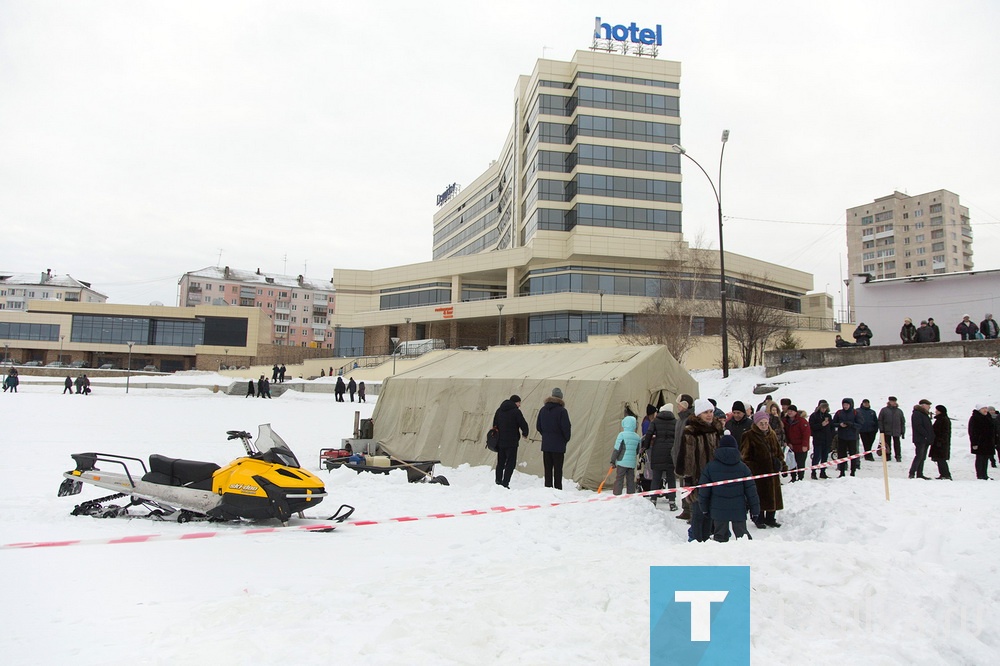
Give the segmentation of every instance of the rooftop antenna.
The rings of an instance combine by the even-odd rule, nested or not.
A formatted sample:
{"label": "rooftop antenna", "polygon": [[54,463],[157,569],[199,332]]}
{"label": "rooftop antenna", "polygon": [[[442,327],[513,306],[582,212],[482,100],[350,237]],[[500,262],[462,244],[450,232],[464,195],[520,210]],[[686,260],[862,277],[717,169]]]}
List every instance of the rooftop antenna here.
{"label": "rooftop antenna", "polygon": [[303,275],[307,275],[308,273],[307,267],[308,265],[308,260],[305,260],[304,262],[304,266]]}
{"label": "rooftop antenna", "polygon": [[221,258],[223,251],[222,247],[221,249],[220,247],[217,262],[217,267],[221,265]]}
{"label": "rooftop antenna", "polygon": [[287,275],[287,252],[283,257],[283,269],[282,273]]}

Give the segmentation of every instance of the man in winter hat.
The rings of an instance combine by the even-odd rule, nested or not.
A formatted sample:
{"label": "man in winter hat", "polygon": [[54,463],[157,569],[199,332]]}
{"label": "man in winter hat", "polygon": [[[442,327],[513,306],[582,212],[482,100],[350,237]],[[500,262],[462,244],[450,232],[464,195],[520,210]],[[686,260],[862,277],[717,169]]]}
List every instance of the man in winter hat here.
{"label": "man in winter hat", "polygon": [[729,431],[738,442],[741,441],[742,436],[752,425],[751,420],[747,417],[745,404],[738,400],[733,403],[732,410],[732,417],[725,422],[725,429]]}

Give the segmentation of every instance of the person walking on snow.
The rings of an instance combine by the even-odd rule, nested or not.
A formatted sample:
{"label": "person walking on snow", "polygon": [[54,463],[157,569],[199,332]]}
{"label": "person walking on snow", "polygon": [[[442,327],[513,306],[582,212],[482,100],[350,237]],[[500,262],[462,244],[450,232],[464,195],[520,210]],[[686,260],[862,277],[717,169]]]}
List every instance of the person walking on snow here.
{"label": "person walking on snow", "polygon": [[545,487],[550,488],[562,489],[563,469],[564,458],[571,435],[571,425],[561,388],[553,388],[550,396],[545,399],[536,419],[536,429],[541,436],[541,447],[543,462]]}
{"label": "person walking on snow", "polygon": [[[676,484],[675,468],[672,456],[676,431],[676,420],[671,403],[665,403],[658,411],[642,441],[643,452],[648,450],[649,464],[652,474],[650,490],[655,491],[664,489],[664,477],[666,477],[666,484],[669,489],[674,489]],[[669,492],[665,495],[668,501],[669,511],[677,511],[675,493]],[[658,495],[653,495],[650,500],[656,505]]]}
{"label": "person walking on snow", "polygon": [[516,462],[517,452],[520,438],[529,436],[528,426],[519,408],[521,401],[521,397],[515,394],[508,399],[502,402],[495,413],[492,426],[498,428],[498,452],[496,472],[496,484],[508,488]]}
{"label": "person walking on snow", "polygon": [[362,381],[358,383],[358,400],[360,404],[366,402],[366,388],[365,383],[366,382]]}
{"label": "person walking on snow", "polygon": [[67,376],[64,381],[64,389],[63,394],[70,393],[72,396],[73,392],[73,382],[70,376]]}
{"label": "person walking on snow", "polygon": [[355,396],[357,389],[357,385],[351,376],[347,385],[347,389],[350,397],[350,402],[354,403]]}
{"label": "person walking on snow", "polygon": [[636,431],[637,423],[635,416],[626,416],[621,421],[622,431],[617,435],[611,458],[611,465],[616,468],[616,474],[613,491],[614,495],[621,495],[624,483],[626,492],[630,494],[636,492],[635,479],[635,469],[637,462],[637,455],[640,442],[640,438]]}
{"label": "person walking on snow", "polygon": [[710,483],[744,478],[752,475],[750,468],[741,460],[736,440],[727,430],[720,440],[712,461],[705,466],[699,481],[702,486],[698,492],[700,506],[705,516],[705,521],[711,521],[714,541],[727,542],[730,536],[729,525],[732,524],[732,531],[737,539],[746,536],[750,539],[747,529],[746,520],[748,512],[755,523],[761,523],[761,506],[755,481],[749,479],[717,486],[704,486]]}
{"label": "person walking on snow", "polygon": [[951,420],[944,405],[936,405],[935,410],[935,417],[933,425],[934,440],[930,448],[929,458],[937,463],[939,473],[938,480],[952,480],[948,463],[950,457],[951,435]]}

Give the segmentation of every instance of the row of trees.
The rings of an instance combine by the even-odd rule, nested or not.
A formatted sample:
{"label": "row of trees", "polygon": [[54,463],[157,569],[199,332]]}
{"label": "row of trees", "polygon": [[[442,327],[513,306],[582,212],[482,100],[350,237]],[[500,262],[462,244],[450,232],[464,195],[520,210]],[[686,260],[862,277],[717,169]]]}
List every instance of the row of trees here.
{"label": "row of trees", "polygon": [[[719,289],[710,295],[696,288],[675,288],[672,292],[652,298],[649,304],[638,313],[635,328],[621,337],[624,343],[635,345],[661,344],[665,346],[679,362],[694,348],[703,332],[696,325],[707,317],[720,317]],[[736,299],[731,290],[727,299],[727,316],[730,345],[739,355],[739,363],[744,367],[762,364],[764,351],[768,348],[791,349],[801,347],[801,342],[792,334],[793,317],[780,307],[780,300],[765,290],[757,289],[744,289]],[[703,251],[686,249],[677,251],[667,260],[670,264],[683,266],[692,284],[697,285],[713,279],[718,285],[718,271],[709,254]],[[754,276],[753,281],[766,287],[769,283],[767,276]],[[737,365],[731,357],[730,364]]]}

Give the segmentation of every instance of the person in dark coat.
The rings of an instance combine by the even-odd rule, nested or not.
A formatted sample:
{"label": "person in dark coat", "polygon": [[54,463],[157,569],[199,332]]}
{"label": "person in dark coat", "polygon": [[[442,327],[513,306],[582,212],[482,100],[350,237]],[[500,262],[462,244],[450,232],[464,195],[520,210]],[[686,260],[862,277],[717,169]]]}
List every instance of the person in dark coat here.
{"label": "person in dark coat", "polygon": [[76,394],[82,394],[84,386],[83,375],[79,375],[74,382],[76,391],[75,390]]}
{"label": "person in dark coat", "polygon": [[855,343],[851,343],[843,339],[841,335],[837,334],[835,338],[835,346],[839,348],[848,347],[855,347],[856,345]]}
{"label": "person in dark coat", "polygon": [[285,364],[283,363],[279,366],[278,379],[279,383],[284,383],[285,379],[285,375],[287,370]]}
{"label": "person in dark coat", "polygon": [[936,324],[933,317],[928,317],[928,325],[930,329],[934,332],[933,342],[940,342],[941,340],[940,328]]}
{"label": "person in dark coat", "polygon": [[885,455],[888,460],[892,460],[894,447],[896,462],[901,462],[901,438],[905,436],[906,430],[906,420],[905,415],[899,407],[896,396],[889,396],[885,407],[881,409],[878,415],[879,430],[883,437],[883,443],[887,448]]}
{"label": "person in dark coat", "polygon": [[251,379],[248,383],[247,392],[245,397],[255,397],[255,382]]}
{"label": "person in dark coat", "polygon": [[550,488],[562,489],[563,469],[563,464],[568,442],[571,436],[571,423],[565,404],[562,390],[554,387],[550,396],[545,399],[536,419],[536,429],[541,436],[541,448],[543,460],[545,487]]}
{"label": "person in dark coat", "polygon": [[915,448],[915,456],[909,471],[909,478],[930,479],[924,473],[923,468],[927,452],[934,439],[933,426],[929,415],[930,401],[922,398],[914,408],[911,417],[911,435]]}
{"label": "person in dark coat", "polygon": [[[699,489],[699,504],[707,519],[711,518],[714,540],[725,543],[730,537],[729,522],[736,539],[748,535],[746,521],[748,512],[755,523],[760,521],[760,503],[756,485],[752,479],[713,487],[703,487]],[[712,461],[706,465],[699,480],[700,484],[744,478],[751,475],[751,470],[741,459],[735,438],[729,434],[724,434],[720,439]]]}
{"label": "person in dark coat", "polygon": [[360,404],[366,402],[366,388],[365,383],[366,382],[362,381],[358,383],[358,400]]}
{"label": "person in dark coat", "polygon": [[641,423],[641,429],[640,436],[644,436],[646,434],[654,419],[658,410],[653,404],[647,404],[645,411],[645,416]]}
{"label": "person in dark coat", "polygon": [[733,403],[732,410],[732,416],[724,423],[724,428],[729,431],[738,442],[742,440],[742,436],[749,430],[752,425],[752,421],[746,411],[746,407],[742,401],[737,400]]}
{"label": "person in dark coat", "polygon": [[979,331],[985,339],[996,339],[1000,333],[1000,327],[994,318],[992,314],[987,313],[984,320],[979,325]]}
{"label": "person in dark coat", "polygon": [[[774,432],[770,429],[769,418],[766,413],[759,412],[753,416],[751,429],[744,434],[740,444],[740,453],[753,475],[768,474],[780,471],[782,463],[781,454]],[[782,526],[776,520],[776,512],[783,509],[780,478],[775,475],[755,480],[760,503],[761,514],[755,524],[758,528]]]}
{"label": "person in dark coat", "polygon": [[795,405],[789,404],[783,420],[786,437],[786,441],[794,456],[798,472],[793,471],[791,475],[792,482],[803,480],[805,473],[804,469],[810,445],[811,432],[808,420],[804,412],[800,413]]}
{"label": "person in dark coat", "polygon": [[929,456],[931,460],[936,462],[939,470],[938,480],[952,480],[948,463],[950,457],[951,435],[951,421],[944,405],[936,405],[935,410],[935,416],[933,426],[934,440],[930,448]]}
{"label": "person in dark coat", "polygon": [[72,396],[73,392],[73,381],[71,377],[67,376],[64,381],[64,390],[63,394],[70,393]]}
{"label": "person in dark coat", "polygon": [[280,370],[278,365],[274,363],[272,370],[272,377],[271,381],[273,382],[277,382],[278,380]]}
{"label": "person in dark coat", "polygon": [[[676,474],[682,476],[685,486],[691,486],[700,478],[705,467],[714,457],[714,453],[724,430],[724,421],[713,414],[716,408],[708,399],[698,399],[694,401],[693,414],[688,420],[683,432],[683,438],[678,450]],[[691,494],[689,540],[696,541],[704,541],[709,538],[710,524],[700,507],[699,499]]]}
{"label": "person in dark coat", "polygon": [[996,427],[988,412],[988,406],[984,404],[978,404],[972,414],[968,423],[968,430],[971,452],[975,457],[975,467],[977,479],[985,480],[989,479],[987,472],[989,460],[994,453],[996,445]]}
{"label": "person in dark coat", "polygon": [[265,384],[266,379],[262,373],[259,378],[257,382],[257,398],[264,398]]}
{"label": "person in dark coat", "polygon": [[335,386],[335,398],[337,402],[344,402],[344,394],[346,390],[346,386],[342,378],[342,376],[338,376]]}
{"label": "person in dark coat", "polygon": [[931,343],[935,341],[935,332],[929,325],[927,321],[921,321],[920,327],[917,329],[916,336],[916,343]]}
{"label": "person in dark coat", "polygon": [[263,379],[263,395],[258,397],[263,397],[267,399],[272,399],[270,391],[270,383],[266,376]]}
{"label": "person in dark coat", "polygon": [[517,453],[520,437],[528,437],[528,426],[520,410],[521,397],[515,394],[501,403],[494,416],[493,427],[498,428],[498,454],[496,472],[496,483],[508,488],[516,462]]}
{"label": "person in dark coat", "polygon": [[900,331],[900,338],[903,344],[915,343],[917,340],[917,329],[913,324],[911,318],[905,318],[904,323]]}
{"label": "person in dark coat", "polygon": [[[675,468],[672,454],[676,429],[676,420],[671,403],[665,403],[658,411],[642,441],[642,448],[648,451],[649,466],[652,472],[650,491],[663,490],[665,477],[668,489],[676,488]],[[667,498],[670,511],[676,511],[676,494],[668,492],[665,496]],[[657,495],[653,495],[650,499],[656,504]]]}
{"label": "person in dark coat", "polygon": [[858,346],[870,346],[871,339],[873,334],[870,328],[862,321],[853,332],[853,336]]}
{"label": "person in dark coat", "polygon": [[875,461],[871,451],[879,430],[877,413],[871,408],[869,399],[866,398],[862,400],[861,405],[857,411],[861,419],[861,423],[858,429],[865,454],[864,459],[870,461]]}
{"label": "person in dark coat", "polygon": [[[809,416],[809,423],[813,441],[813,453],[811,463],[815,466],[828,461],[833,442],[834,428],[828,402],[824,400],[820,400],[815,411]],[[827,479],[826,468],[820,470],[819,478]],[[811,479],[817,479],[817,473],[814,469],[811,473]]]}
{"label": "person in dark coat", "polygon": [[963,315],[963,319],[957,326],[955,332],[960,335],[961,340],[975,340],[979,331],[979,329],[975,323],[971,321],[971,317],[967,314]]}
{"label": "person in dark coat", "polygon": [[354,377],[350,377],[347,385],[347,389],[350,396],[350,400],[353,404],[357,389],[357,385],[353,378]]}

